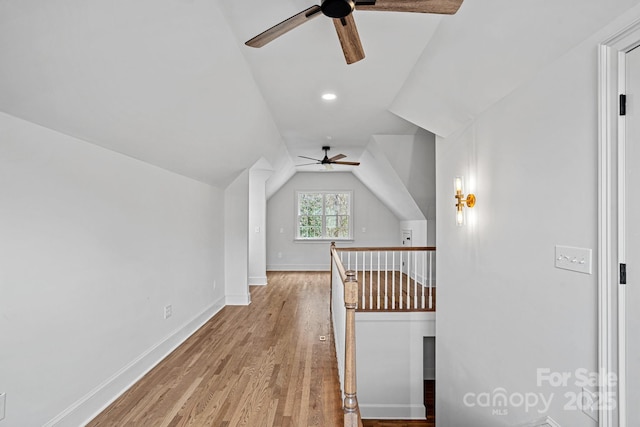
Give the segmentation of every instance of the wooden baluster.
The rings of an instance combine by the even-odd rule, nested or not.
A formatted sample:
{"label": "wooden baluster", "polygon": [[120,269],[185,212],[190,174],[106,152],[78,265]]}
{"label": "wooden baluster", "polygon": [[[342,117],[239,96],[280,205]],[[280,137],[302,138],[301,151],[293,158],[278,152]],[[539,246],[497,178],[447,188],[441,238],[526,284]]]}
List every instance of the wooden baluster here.
{"label": "wooden baluster", "polygon": [[358,294],[358,283],[356,277],[356,272],[350,270],[346,272],[345,292],[344,296],[346,312],[345,347],[344,412],[344,427],[358,427],[359,423],[359,413],[356,389],[356,370],[355,325],[355,312],[357,304]]}

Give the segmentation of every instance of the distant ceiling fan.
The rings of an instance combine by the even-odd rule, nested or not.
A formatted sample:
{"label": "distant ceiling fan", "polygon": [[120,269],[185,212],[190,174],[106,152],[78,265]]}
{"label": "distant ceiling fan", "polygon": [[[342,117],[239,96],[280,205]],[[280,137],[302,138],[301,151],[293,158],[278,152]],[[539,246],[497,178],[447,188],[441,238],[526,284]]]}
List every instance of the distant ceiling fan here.
{"label": "distant ceiling fan", "polygon": [[259,48],[308,21],[322,14],[333,19],[334,24],[347,64],[351,64],[362,60],[365,56],[352,13],[354,9],[361,10],[408,12],[442,14],[455,14],[459,8],[463,0],[322,0],[320,6],[314,5],[270,28],[246,42],[247,46]]}
{"label": "distant ceiling fan", "polygon": [[361,162],[357,162],[339,161],[347,156],[343,154],[338,154],[330,158],[329,158],[327,153],[330,149],[330,146],[323,146],[322,148],[325,152],[324,159],[315,159],[310,157],[302,156],[297,156],[306,159],[312,160],[315,162],[299,165],[296,166],[304,166],[317,164],[324,165],[328,169],[332,169],[331,165],[335,164],[342,165],[359,166]]}

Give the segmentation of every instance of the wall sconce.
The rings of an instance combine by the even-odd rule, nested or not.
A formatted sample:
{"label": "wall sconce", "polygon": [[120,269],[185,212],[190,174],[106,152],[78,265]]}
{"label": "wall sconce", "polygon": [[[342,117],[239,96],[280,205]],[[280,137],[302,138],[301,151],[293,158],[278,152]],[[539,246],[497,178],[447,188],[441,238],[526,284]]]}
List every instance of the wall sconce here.
{"label": "wall sconce", "polygon": [[456,224],[461,227],[465,221],[465,217],[463,208],[465,207],[471,208],[475,206],[476,198],[474,194],[468,194],[465,198],[464,194],[464,177],[460,176],[456,176],[454,182],[455,193],[456,203]]}

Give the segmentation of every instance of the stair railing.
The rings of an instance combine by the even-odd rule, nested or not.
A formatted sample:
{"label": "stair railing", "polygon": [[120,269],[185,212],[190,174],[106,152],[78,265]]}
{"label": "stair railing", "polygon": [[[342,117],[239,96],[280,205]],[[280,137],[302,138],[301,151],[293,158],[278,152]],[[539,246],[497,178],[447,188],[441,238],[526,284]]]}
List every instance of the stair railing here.
{"label": "stair railing", "polygon": [[339,372],[343,395],[344,427],[363,427],[356,393],[356,350],[355,343],[356,311],[435,311],[435,247],[380,247],[358,248],[337,248],[332,241],[330,250],[331,256],[331,310]]}
{"label": "stair railing", "polygon": [[346,270],[354,270],[359,284],[359,292],[358,311],[435,311],[435,247],[364,247],[362,248],[335,248]]}

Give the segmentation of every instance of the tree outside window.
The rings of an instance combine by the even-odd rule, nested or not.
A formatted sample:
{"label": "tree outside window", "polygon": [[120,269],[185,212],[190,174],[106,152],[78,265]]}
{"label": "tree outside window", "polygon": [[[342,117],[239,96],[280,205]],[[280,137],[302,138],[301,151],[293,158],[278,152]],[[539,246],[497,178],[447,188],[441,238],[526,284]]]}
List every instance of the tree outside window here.
{"label": "tree outside window", "polygon": [[297,239],[308,240],[318,240],[331,239],[338,240],[351,239],[351,192],[343,191],[317,191],[313,192],[299,191],[297,195]]}

